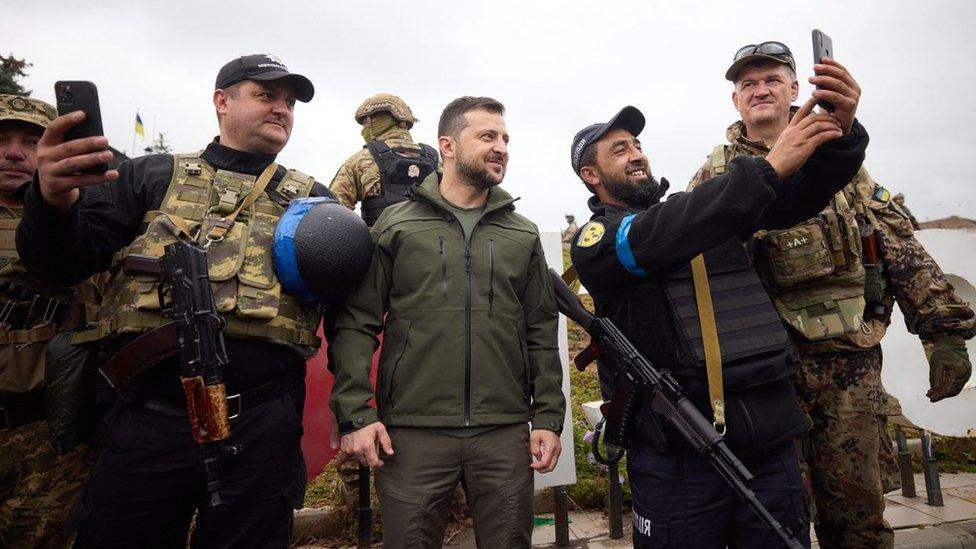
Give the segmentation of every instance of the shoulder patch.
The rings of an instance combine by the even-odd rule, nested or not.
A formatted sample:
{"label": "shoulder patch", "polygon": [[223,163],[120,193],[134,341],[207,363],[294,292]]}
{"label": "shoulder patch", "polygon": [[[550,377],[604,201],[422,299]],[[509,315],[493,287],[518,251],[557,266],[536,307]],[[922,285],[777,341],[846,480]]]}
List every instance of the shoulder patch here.
{"label": "shoulder patch", "polygon": [[880,202],[885,203],[889,202],[891,195],[889,191],[880,185],[876,185],[876,188],[873,194],[873,199]]}
{"label": "shoulder patch", "polygon": [[599,222],[592,221],[584,225],[577,238],[577,246],[584,248],[591,247],[601,240],[605,232],[605,226]]}

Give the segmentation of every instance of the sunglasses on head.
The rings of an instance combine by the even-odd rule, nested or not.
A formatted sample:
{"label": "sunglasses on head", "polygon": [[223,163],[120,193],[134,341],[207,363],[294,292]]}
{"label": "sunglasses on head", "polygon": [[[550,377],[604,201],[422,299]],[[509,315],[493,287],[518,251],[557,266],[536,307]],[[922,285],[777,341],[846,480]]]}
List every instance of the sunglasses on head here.
{"label": "sunglasses on head", "polygon": [[791,52],[787,46],[777,41],[770,41],[757,44],[752,44],[744,46],[737,51],[734,57],[735,62],[749,55],[752,55],[757,53],[762,54],[780,57],[788,56],[792,58]]}

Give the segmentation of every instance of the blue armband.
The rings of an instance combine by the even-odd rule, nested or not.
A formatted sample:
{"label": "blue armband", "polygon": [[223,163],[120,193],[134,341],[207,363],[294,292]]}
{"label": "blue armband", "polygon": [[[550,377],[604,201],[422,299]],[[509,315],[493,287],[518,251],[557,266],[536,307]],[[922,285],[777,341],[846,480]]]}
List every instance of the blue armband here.
{"label": "blue armband", "polygon": [[635,214],[630,214],[623,218],[616,234],[615,247],[618,258],[626,270],[630,273],[636,276],[649,276],[647,272],[637,264],[628,240],[628,236],[631,226]]}

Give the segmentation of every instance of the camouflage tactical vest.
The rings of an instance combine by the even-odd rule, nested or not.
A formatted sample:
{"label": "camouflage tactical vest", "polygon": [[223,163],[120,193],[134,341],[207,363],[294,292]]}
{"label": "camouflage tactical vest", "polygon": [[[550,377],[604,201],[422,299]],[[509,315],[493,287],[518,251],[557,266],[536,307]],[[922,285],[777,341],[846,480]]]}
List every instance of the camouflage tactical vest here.
{"label": "camouflage tactical vest", "polygon": [[42,388],[44,384],[45,344],[61,331],[80,327],[89,319],[94,318],[99,295],[92,279],[70,288],[50,288],[29,277],[19,259],[15,244],[15,232],[24,212],[21,206],[0,206],[0,282],[4,286],[0,292],[0,405],[15,395],[23,395]]}
{"label": "camouflage tactical vest", "polygon": [[[864,330],[865,288],[865,270],[863,266],[859,231],[855,211],[844,189],[834,196],[829,204],[818,216],[787,229],[770,231],[759,231],[746,244],[757,270],[766,285],[783,320],[807,340],[814,341],[836,338]],[[712,176],[724,173],[728,162],[734,157],[749,154],[734,145],[720,145],[715,148],[710,158]]]}
{"label": "camouflage tactical vest", "polygon": [[[97,339],[118,333],[147,331],[168,321],[159,314],[158,280],[152,277],[127,275],[119,268],[130,253],[161,257],[165,246],[187,234],[207,247],[208,270],[217,309],[225,319],[225,334],[232,337],[260,339],[290,346],[307,357],[313,356],[321,343],[315,334],[321,313],[318,305],[305,305],[283,291],[273,269],[273,245],[275,228],[287,205],[280,204],[264,193],[235,219],[222,238],[207,243],[207,232],[224,221],[223,217],[233,211],[249,193],[256,180],[256,176],[216,169],[196,154],[174,155],[174,173],[158,211],[147,212],[143,220],[148,224],[144,233],[116,255],[112,276],[100,311],[97,328],[76,340]],[[286,201],[308,195],[315,181],[312,177],[290,169],[276,186],[276,193]]]}

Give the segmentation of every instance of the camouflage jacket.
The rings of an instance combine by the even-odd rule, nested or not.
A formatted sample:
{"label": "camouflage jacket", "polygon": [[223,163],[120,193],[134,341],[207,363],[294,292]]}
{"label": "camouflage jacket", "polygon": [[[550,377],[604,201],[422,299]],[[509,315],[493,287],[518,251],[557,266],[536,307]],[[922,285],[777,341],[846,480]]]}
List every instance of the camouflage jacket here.
{"label": "camouflage jacket", "polygon": [[[382,193],[380,171],[369,150],[364,147],[346,160],[340,168],[330,184],[330,189],[341,203],[350,209],[354,209],[356,204],[369,197],[378,196]],[[401,147],[417,150],[419,155],[420,148],[412,138],[410,132],[406,129],[398,127],[393,127],[376,138],[391,148]]]}
{"label": "camouflage jacket", "polygon": [[[20,260],[14,244],[14,235],[23,215],[21,200],[28,184],[13,192],[10,201],[0,205],[0,406],[12,395],[22,395],[43,387],[45,374],[44,351],[47,342],[59,332],[80,327],[94,317],[100,294],[97,281],[94,277],[71,287],[55,287],[41,283],[29,275]],[[4,421],[0,417],[0,429]]]}
{"label": "camouflage jacket", "polygon": [[[892,194],[876,183],[862,166],[850,183],[841,191],[858,215],[877,228],[878,242],[887,283],[884,299],[886,313],[883,317],[868,321],[862,330],[836,338],[818,341],[797,341],[797,346],[803,354],[845,350],[859,350],[873,347],[881,341],[890,322],[890,315],[893,303],[897,302],[903,313],[910,332],[921,336],[923,342],[936,335],[960,335],[968,339],[976,333],[976,320],[970,306],[957,296],[951,284],[934,260],[914,237],[914,230],[910,214],[892,199]],[[728,128],[726,136],[730,144],[721,148],[727,160],[737,156],[765,156],[770,150],[763,142],[751,140],[744,135],[745,127],[743,121],[737,121]],[[727,161],[716,157],[720,147],[716,147],[689,183],[689,189],[717,175],[716,170]]]}
{"label": "camouflage jacket", "polygon": [[[481,219],[467,238],[440,194],[437,175],[431,173],[409,198],[386,209],[372,230],[375,246],[372,265],[356,291],[347,300],[336,323],[337,337],[331,349],[336,375],[330,402],[343,434],[381,419],[386,425],[420,427],[459,427],[514,424],[532,420],[534,428],[561,432],[566,404],[561,390],[562,376],[556,345],[558,312],[537,227],[514,211],[514,198],[498,186],[491,188]],[[385,331],[376,380],[376,409],[367,404],[374,393],[368,370],[380,330]]]}

